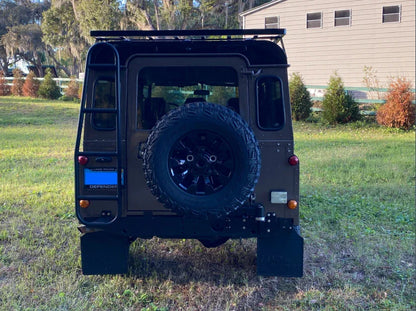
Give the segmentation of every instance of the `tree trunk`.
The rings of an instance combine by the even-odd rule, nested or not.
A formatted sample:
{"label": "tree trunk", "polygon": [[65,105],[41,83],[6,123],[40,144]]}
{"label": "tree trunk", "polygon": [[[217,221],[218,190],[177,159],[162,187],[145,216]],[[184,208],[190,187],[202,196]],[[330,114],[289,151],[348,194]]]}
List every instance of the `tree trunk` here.
{"label": "tree trunk", "polygon": [[78,16],[76,7],[75,0],[71,0],[73,10],[74,14],[76,20],[78,20]]}
{"label": "tree trunk", "polygon": [[52,51],[48,49],[48,54],[51,58],[55,64],[55,67],[58,69],[63,70],[68,77],[72,76],[71,75],[71,73],[69,69],[61,64],[55,57]]}
{"label": "tree trunk", "polygon": [[155,16],[156,20],[156,24],[157,30],[160,30],[160,26],[159,13],[159,9],[157,1],[155,0],[154,2]]}

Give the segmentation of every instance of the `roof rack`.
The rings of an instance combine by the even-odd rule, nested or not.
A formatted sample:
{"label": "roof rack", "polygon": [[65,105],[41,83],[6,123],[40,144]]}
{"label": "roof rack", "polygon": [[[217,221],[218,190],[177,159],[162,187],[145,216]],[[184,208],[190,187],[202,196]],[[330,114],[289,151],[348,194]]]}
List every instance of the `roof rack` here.
{"label": "roof rack", "polygon": [[286,33],[286,29],[220,29],[216,30],[212,29],[208,29],[204,30],[117,30],[113,31],[99,30],[91,30],[90,35],[98,40],[116,39],[115,38],[123,39],[127,37],[145,37],[149,38],[156,37],[164,37],[162,38],[171,37],[199,37],[203,39],[207,36],[226,36],[230,38],[238,36],[254,36],[255,39],[259,36],[268,36],[274,39],[282,38]]}

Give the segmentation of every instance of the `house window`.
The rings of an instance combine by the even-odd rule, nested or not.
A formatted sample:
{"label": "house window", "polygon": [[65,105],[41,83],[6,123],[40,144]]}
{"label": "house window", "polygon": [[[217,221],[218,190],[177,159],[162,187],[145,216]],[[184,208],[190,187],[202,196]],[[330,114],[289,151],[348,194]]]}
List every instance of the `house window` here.
{"label": "house window", "polygon": [[322,14],[321,12],[317,12],[315,13],[307,13],[307,23],[306,27],[309,28],[321,28],[322,26]]}
{"label": "house window", "polygon": [[337,10],[339,11],[335,11],[334,21],[334,25],[335,27],[340,26],[350,26],[351,24],[351,10]]}
{"label": "house window", "polygon": [[383,7],[383,11],[382,20],[383,23],[396,22],[400,22],[401,8],[400,6],[385,6],[387,7]]}
{"label": "house window", "polygon": [[280,20],[279,16],[274,16],[272,17],[265,17],[265,27],[266,29],[273,28],[279,28],[280,26]]}

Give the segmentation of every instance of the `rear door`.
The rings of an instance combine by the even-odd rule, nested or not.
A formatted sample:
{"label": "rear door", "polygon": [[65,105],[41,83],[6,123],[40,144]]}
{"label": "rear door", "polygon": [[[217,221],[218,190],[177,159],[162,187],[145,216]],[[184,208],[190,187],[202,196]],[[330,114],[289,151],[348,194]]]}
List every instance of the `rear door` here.
{"label": "rear door", "polygon": [[[133,58],[128,65],[128,93],[127,98],[128,102],[127,137],[127,202],[129,215],[142,215],[147,212],[156,215],[168,215],[173,213],[156,200],[147,187],[143,171],[142,161],[140,153],[145,147],[146,140],[152,128],[162,116],[171,110],[190,101],[208,101],[224,105],[232,105],[237,108],[244,119],[249,120],[249,113],[246,102],[248,98],[247,90],[248,86],[247,75],[245,75],[247,65],[243,58],[236,56],[228,57],[186,56],[161,56],[157,57],[153,56],[141,56]],[[227,77],[235,75],[235,79]],[[234,84],[237,79],[237,86]]]}

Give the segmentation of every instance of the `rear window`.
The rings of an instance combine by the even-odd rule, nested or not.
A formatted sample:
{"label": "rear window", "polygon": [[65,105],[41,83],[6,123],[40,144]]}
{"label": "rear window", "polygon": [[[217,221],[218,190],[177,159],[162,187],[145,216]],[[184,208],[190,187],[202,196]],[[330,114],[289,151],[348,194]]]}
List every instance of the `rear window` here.
{"label": "rear window", "polygon": [[[105,79],[100,79],[95,82],[94,89],[93,108],[115,109],[116,106],[115,85],[114,79],[107,78]],[[95,112],[92,116],[93,124],[94,128],[100,130],[114,130],[116,125],[116,113],[100,112]]]}
{"label": "rear window", "polygon": [[168,111],[189,103],[196,102],[209,102],[229,107],[238,113],[239,111],[238,78],[237,73],[232,67],[212,66],[208,67],[204,66],[198,66],[196,67],[146,67],[141,70],[138,77],[137,120],[137,127],[141,129],[151,129]]}
{"label": "rear window", "polygon": [[277,130],[281,129],[284,125],[285,118],[284,117],[284,110],[282,88],[281,82],[279,78],[272,76],[262,77],[258,79],[256,84],[257,96],[257,120],[259,128],[265,130]]}

